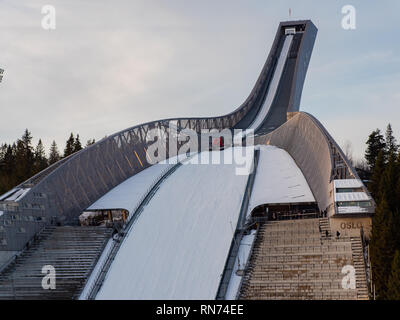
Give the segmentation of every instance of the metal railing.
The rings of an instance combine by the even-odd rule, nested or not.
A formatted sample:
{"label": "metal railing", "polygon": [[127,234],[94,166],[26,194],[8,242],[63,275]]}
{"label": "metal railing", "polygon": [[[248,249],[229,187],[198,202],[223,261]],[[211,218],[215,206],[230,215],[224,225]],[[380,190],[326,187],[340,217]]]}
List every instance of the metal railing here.
{"label": "metal railing", "polygon": [[256,172],[259,160],[260,150],[254,150],[254,154],[253,171],[249,175],[240,211],[236,228],[225,265],[217,292],[216,299],[218,300],[225,299],[226,294],[232,274],[238,253],[239,253],[240,243],[243,237],[244,233],[246,229],[245,224],[246,216],[256,174]]}
{"label": "metal railing", "polygon": [[[244,272],[242,277],[241,278],[238,288],[235,298],[235,300],[239,300],[240,299],[241,291],[242,286],[244,281],[245,281],[246,273],[250,265],[251,259],[259,232],[260,227],[260,223],[257,223],[255,220],[254,222],[258,224],[257,225],[256,232],[254,236],[254,239],[251,246],[247,260],[244,267]],[[264,221],[267,222],[268,220],[266,217]]]}

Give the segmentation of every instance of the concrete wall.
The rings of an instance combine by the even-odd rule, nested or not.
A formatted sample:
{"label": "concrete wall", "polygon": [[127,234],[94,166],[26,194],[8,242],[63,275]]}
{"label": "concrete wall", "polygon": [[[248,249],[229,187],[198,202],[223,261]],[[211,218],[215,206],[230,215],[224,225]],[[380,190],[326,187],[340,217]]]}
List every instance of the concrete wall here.
{"label": "concrete wall", "polygon": [[363,230],[365,237],[369,239],[371,235],[372,223],[372,217],[344,217],[336,215],[330,219],[330,224],[332,232],[332,235],[336,236],[336,231],[340,231],[340,236],[349,236],[347,237],[355,236],[359,236],[361,229]]}

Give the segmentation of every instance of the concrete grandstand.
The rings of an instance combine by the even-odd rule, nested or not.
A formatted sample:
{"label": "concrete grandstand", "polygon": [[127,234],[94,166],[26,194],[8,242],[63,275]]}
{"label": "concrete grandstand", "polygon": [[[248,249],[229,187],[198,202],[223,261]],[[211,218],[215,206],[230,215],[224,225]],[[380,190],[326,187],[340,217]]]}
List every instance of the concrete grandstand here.
{"label": "concrete grandstand", "polygon": [[[316,35],[318,30],[310,20],[281,22],[267,60],[248,98],[233,113],[213,118],[181,118],[160,120],[132,127],[110,136],[56,163],[0,197],[0,299],[339,299],[369,299],[369,270],[367,246],[375,205],[368,191],[338,145],[318,120],[309,114],[299,111],[302,90]],[[44,289],[42,284],[44,264],[54,266],[57,285],[55,289]],[[242,162],[213,163],[214,156],[218,159],[242,158]],[[192,137],[196,143],[190,150],[185,146]],[[217,136],[217,146],[208,139]],[[150,151],[158,141],[158,152]],[[179,139],[181,133],[186,133],[188,139]],[[250,130],[239,134],[239,129]]]}

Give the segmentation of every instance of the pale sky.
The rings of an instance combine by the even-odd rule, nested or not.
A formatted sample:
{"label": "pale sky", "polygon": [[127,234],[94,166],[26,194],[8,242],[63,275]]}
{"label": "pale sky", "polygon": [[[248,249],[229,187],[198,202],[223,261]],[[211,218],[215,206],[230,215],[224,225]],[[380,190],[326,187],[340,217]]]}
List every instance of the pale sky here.
{"label": "pale sky", "polygon": [[[233,0],[215,1],[176,0],[142,1],[62,0],[30,1],[0,0],[0,68],[6,69],[0,88],[0,142],[12,142],[21,136],[26,127],[33,133],[35,144],[40,137],[48,148],[54,138],[62,151],[70,132],[79,133],[83,143],[92,138],[98,139],[128,127],[148,121],[172,117],[215,116],[231,112],[245,100],[254,85],[269,52],[279,21],[311,19],[319,29],[302,96],[301,110],[309,112],[318,118],[340,145],[350,140],[356,158],[362,158],[368,134],[377,127],[384,129],[390,121],[396,135],[400,140],[400,46],[399,35],[400,1],[295,1],[237,1]],[[356,10],[356,30],[344,30],[341,26],[342,6],[352,4]],[[41,7],[47,3],[56,8],[56,30],[43,30]],[[289,7],[293,15],[289,19]]]}

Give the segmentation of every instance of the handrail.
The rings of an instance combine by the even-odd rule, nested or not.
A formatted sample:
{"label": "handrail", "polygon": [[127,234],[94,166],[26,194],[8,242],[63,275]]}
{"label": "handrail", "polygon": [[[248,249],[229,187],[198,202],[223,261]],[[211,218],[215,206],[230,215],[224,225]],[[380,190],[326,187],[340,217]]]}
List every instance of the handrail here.
{"label": "handrail", "polygon": [[[366,240],[365,237],[364,230],[361,226],[360,233],[360,234],[362,249],[362,256],[364,264],[366,280],[367,282],[368,295],[371,296],[370,285],[371,287],[372,277],[371,280],[369,276],[370,270],[370,264],[368,264],[367,260],[365,257],[366,246],[365,245]],[[369,251],[367,250],[368,262],[369,260]]]}
{"label": "handrail", "polygon": [[[254,239],[251,246],[249,253],[244,269],[244,271],[248,270],[248,269],[250,262],[254,249],[257,237],[258,237],[260,227],[260,223],[257,223],[257,227],[256,232],[254,236]],[[245,272],[241,278],[235,298],[235,300],[239,300],[240,296],[241,287],[242,287],[245,276]],[[264,220],[267,221],[268,219]]]}
{"label": "handrail", "polygon": [[0,275],[14,262],[27,250],[28,250],[30,245],[35,241],[46,228],[47,227],[44,227],[36,233],[35,234],[30,241],[28,241],[26,246],[25,246],[23,250],[19,251],[13,255],[4,263],[0,266]]}
{"label": "handrail", "polygon": [[216,300],[225,299],[226,294],[232,274],[237,255],[238,255],[241,240],[246,229],[245,226],[246,215],[253,187],[257,169],[259,158],[260,150],[254,150],[254,164],[252,173],[250,173],[247,182],[245,192],[243,198],[236,228],[233,237],[222,275],[216,296]]}
{"label": "handrail", "polygon": [[16,262],[17,257],[22,253],[18,252],[20,253],[17,253],[13,255],[4,263],[0,266],[0,275],[2,274],[4,270],[8,268],[15,260]]}
{"label": "handrail", "polygon": [[141,198],[132,214],[130,218],[128,218],[127,222],[124,226],[121,233],[118,233],[117,238],[112,237],[113,242],[111,248],[108,252],[106,257],[101,265],[100,270],[97,275],[89,290],[88,294],[84,298],[88,300],[93,300],[96,296],[100,289],[104,281],[110,266],[123,242],[128,235],[134,223],[140,215],[143,210],[143,208],[147,202],[146,200],[150,199],[153,194],[152,192],[170,175],[181,165],[181,161],[173,165],[168,165],[167,169],[162,172],[153,182]]}

